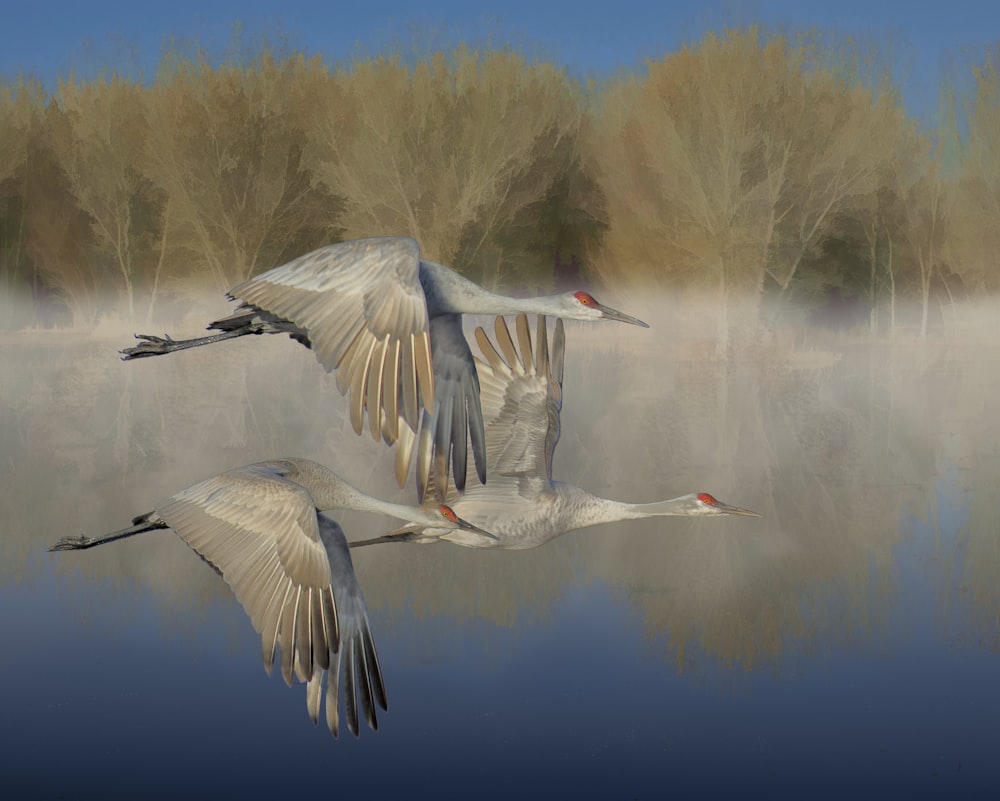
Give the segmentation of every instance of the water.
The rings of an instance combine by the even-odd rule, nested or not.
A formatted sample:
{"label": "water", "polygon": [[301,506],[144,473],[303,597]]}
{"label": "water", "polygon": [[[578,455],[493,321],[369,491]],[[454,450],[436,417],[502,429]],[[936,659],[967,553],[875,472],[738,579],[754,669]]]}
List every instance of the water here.
{"label": "water", "polygon": [[[305,716],[304,690],[263,674],[258,638],[223,582],[170,532],[157,532],[87,552],[51,555],[44,548],[64,534],[109,532],[183,487],[229,467],[286,454],[318,459],[373,494],[408,502],[391,480],[391,453],[350,431],[341,397],[307,351],[275,336],[127,364],[114,359],[123,336],[64,337],[49,333],[7,335],[0,343],[0,503],[5,523],[0,548],[0,679],[3,689],[5,785],[21,797],[149,797],[323,790],[386,798],[420,790],[454,798],[545,797],[659,798],[669,793],[766,792],[775,797],[980,797],[998,792],[995,725],[1000,715],[1000,539],[997,532],[1000,461],[994,400],[1000,387],[1000,341],[975,322],[925,343],[867,344],[835,336],[814,353],[791,337],[754,343],[738,363],[722,368],[682,314],[616,303],[653,323],[653,330],[570,325],[558,477],[617,500],[650,501],[700,489],[765,514],[764,519],[647,520],[578,531],[532,551],[483,553],[450,546],[388,546],[354,551],[356,569],[369,605],[390,701],[378,731],[333,738]],[[345,513],[339,517],[351,539],[377,535],[391,522]]]}

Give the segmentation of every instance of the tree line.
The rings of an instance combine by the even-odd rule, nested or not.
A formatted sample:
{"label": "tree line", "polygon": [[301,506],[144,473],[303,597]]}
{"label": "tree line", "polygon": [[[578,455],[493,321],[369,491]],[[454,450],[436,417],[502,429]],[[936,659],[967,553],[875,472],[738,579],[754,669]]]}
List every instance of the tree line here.
{"label": "tree line", "polygon": [[986,52],[974,73],[971,95],[943,90],[941,124],[929,131],[906,113],[890,71],[879,72],[861,49],[749,28],[717,33],[647,64],[645,70],[585,84],[554,64],[505,49],[456,48],[409,60],[390,53],[336,66],[295,53],[278,57],[264,50],[248,61],[217,65],[204,58],[166,59],[155,81],[141,82],[114,75],[90,81],[62,80],[51,94],[25,77],[0,87],[0,326],[91,325],[106,312],[144,321],[196,292],[217,291],[325,243],[385,233],[414,235],[426,256],[450,265],[477,282],[509,291],[547,291],[598,283],[696,293],[717,300],[721,341],[744,315],[816,314],[841,302],[879,335],[899,326],[897,301],[916,297],[920,312],[912,322],[923,334],[942,305],[997,289],[1000,239],[1000,51]]}

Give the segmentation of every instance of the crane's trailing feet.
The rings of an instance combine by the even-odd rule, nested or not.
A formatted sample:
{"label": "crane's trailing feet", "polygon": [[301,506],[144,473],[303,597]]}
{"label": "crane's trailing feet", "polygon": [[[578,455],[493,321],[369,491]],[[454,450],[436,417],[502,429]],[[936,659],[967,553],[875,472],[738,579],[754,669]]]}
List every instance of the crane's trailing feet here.
{"label": "crane's trailing feet", "polygon": [[185,340],[175,340],[168,335],[161,338],[153,335],[135,334],[135,338],[140,341],[138,345],[120,351],[123,361],[164,354],[180,350],[201,346],[242,336],[262,334],[267,332],[267,324],[262,322],[248,324],[241,328],[223,332],[213,335]]}

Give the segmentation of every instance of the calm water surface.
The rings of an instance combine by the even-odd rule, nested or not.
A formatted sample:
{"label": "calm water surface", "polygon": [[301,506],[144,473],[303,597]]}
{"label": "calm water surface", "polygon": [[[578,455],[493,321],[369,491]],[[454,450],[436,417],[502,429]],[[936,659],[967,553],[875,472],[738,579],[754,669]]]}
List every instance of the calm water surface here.
{"label": "calm water surface", "polygon": [[[158,532],[87,552],[51,555],[44,548],[64,534],[113,531],[177,490],[229,467],[291,454],[320,460],[369,492],[408,502],[391,480],[391,453],[349,431],[341,398],[308,352],[274,336],[124,365],[114,357],[127,338],[17,334],[0,338],[0,616],[4,783],[19,797],[202,797],[217,793],[349,793],[357,797],[397,797],[420,789],[455,798],[663,798],[669,793],[757,792],[776,797],[994,797],[1000,790],[996,725],[1000,717],[1000,538],[998,530],[1000,339],[977,324],[924,344],[867,345],[841,338],[813,353],[793,336],[753,344],[736,364],[719,363],[706,342],[681,340],[680,321],[631,306],[654,330],[569,325],[562,440],[556,458],[556,476],[621,501],[652,501],[699,489],[764,513],[764,519],[648,520],[578,531],[533,551],[482,553],[450,546],[390,546],[354,551],[355,565],[369,605],[390,701],[378,731],[334,739],[306,717],[304,689],[264,675],[257,636],[223,582],[170,532]],[[340,515],[349,538],[372,536],[394,525],[376,517]]]}

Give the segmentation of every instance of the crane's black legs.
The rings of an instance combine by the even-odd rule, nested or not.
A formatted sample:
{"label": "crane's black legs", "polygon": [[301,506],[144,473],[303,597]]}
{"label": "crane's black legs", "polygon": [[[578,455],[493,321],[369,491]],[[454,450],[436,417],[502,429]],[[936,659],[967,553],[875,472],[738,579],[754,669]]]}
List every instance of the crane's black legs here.
{"label": "crane's black legs", "polygon": [[272,333],[271,327],[265,322],[257,320],[236,328],[212,335],[203,337],[185,340],[175,340],[167,335],[163,338],[150,335],[135,334],[135,338],[141,341],[138,345],[121,351],[123,361],[145,357],[159,355],[175,351],[204,345],[251,334]]}
{"label": "crane's black legs", "polygon": [[404,527],[403,529],[397,530],[374,538],[349,542],[349,547],[354,548],[383,543],[405,542],[414,539],[414,532]]}
{"label": "crane's black legs", "polygon": [[82,535],[64,537],[47,549],[51,551],[58,551],[87,549],[110,542],[122,539],[153,530],[168,528],[167,524],[161,520],[155,518],[155,513],[151,512],[133,519],[133,526],[98,537],[89,538]]}

